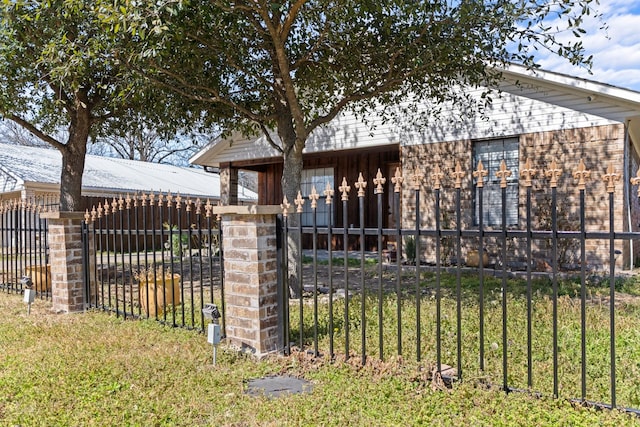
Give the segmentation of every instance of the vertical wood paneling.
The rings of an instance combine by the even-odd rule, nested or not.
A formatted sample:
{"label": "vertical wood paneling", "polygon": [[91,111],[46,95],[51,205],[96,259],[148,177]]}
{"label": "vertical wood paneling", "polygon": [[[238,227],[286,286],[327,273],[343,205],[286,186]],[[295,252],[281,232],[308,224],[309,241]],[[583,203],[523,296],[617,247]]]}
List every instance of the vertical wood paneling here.
{"label": "vertical wood paneling", "polygon": [[[389,151],[368,151],[360,150],[352,152],[334,153],[329,153],[325,156],[316,156],[304,159],[304,169],[334,168],[334,178],[336,198],[333,221],[336,226],[341,227],[343,215],[338,188],[344,176],[352,188],[349,194],[348,214],[349,218],[349,226],[358,227],[359,216],[357,194],[354,185],[358,178],[360,171],[367,182],[365,201],[365,227],[377,227],[377,197],[374,193],[373,181],[379,167],[383,174],[387,174],[389,164],[395,164],[399,162],[399,145],[393,145]],[[264,165],[259,174],[259,204],[272,204],[277,205],[282,202],[281,178],[283,169],[282,163]],[[377,243],[376,236],[368,236],[366,240],[367,249],[374,249]],[[384,227],[388,227],[388,204],[383,204]],[[385,194],[393,190],[389,176],[385,176],[387,179],[384,190]],[[342,238],[335,237],[334,242],[335,249],[342,249]],[[356,235],[349,243],[349,247],[357,250],[358,240]],[[320,192],[324,189],[316,189]]]}

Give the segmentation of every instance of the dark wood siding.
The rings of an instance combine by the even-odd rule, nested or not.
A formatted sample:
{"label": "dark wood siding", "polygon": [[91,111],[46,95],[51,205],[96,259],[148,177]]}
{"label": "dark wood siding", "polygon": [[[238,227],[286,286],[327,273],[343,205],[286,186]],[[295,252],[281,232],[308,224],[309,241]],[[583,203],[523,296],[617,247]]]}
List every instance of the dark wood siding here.
{"label": "dark wood siding", "polygon": [[[316,155],[304,156],[304,169],[334,168],[334,175],[336,208],[334,212],[334,224],[339,227],[343,226],[343,209],[338,188],[345,177],[350,188],[348,208],[348,226],[359,227],[359,219],[357,190],[355,186],[360,172],[367,183],[366,194],[364,200],[364,217],[365,227],[377,227],[377,197],[374,193],[374,186],[373,181],[379,168],[385,178],[383,201],[383,227],[389,226],[389,216],[390,210],[388,193],[393,190],[389,174],[392,165],[399,165],[399,145],[391,145],[374,149],[364,150],[337,151]],[[258,204],[278,205],[282,203],[282,197],[281,181],[283,166],[281,162],[272,164],[254,166],[250,168],[259,171]],[[366,249],[374,249],[377,243],[376,238],[372,235],[366,242]],[[335,249],[342,249],[342,238],[335,238],[333,245]],[[349,241],[350,250],[358,247],[357,236]],[[320,242],[321,247],[326,247],[326,242]],[[304,247],[310,246],[305,242]],[[320,192],[325,189],[316,189]]]}

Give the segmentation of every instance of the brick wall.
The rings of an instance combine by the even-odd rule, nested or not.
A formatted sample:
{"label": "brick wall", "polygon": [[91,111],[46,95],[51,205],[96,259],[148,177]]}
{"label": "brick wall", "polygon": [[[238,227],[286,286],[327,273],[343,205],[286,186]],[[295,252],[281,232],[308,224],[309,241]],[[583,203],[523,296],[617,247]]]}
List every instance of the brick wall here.
{"label": "brick wall", "polygon": [[[549,224],[550,201],[551,193],[548,180],[542,176],[542,171],[547,169],[554,158],[563,172],[558,184],[559,216],[562,220],[560,226],[569,229],[579,229],[579,195],[573,173],[582,158],[593,176],[586,186],[586,231],[608,231],[608,194],[602,178],[609,163],[613,162],[619,175],[623,173],[624,140],[624,126],[620,124],[587,128],[520,135],[519,157],[520,171],[524,168],[525,159],[530,158],[534,168],[538,170],[532,189],[533,228],[543,228]],[[450,219],[450,224],[443,224],[444,228],[455,226],[455,195],[454,184],[450,174],[459,160],[465,175],[461,183],[462,229],[472,227],[473,219],[472,141],[465,140],[453,142],[407,146],[401,148],[404,181],[402,211],[403,227],[415,228],[415,197],[411,177],[417,167],[425,175],[420,185],[421,228],[435,228],[434,206],[435,201],[430,174],[437,163],[445,174],[442,184],[441,199],[442,219]],[[587,245],[588,261],[593,268],[604,268],[608,263],[608,241],[588,240]],[[616,230],[623,230],[626,219],[622,181],[618,181],[614,194],[615,204],[614,213]],[[526,225],[526,187],[519,185],[519,228],[524,229]],[[548,242],[536,240],[534,252],[538,258],[550,259]],[[524,255],[524,243],[512,242],[509,250],[516,258]],[[426,246],[424,257],[430,261],[434,261],[433,244]],[[487,249],[490,253],[498,251],[489,239]],[[567,247],[567,254],[574,252],[575,248]],[[466,241],[464,245],[472,246],[473,242]],[[620,242],[619,249],[624,250],[624,245]],[[618,261],[622,266],[623,256]]]}

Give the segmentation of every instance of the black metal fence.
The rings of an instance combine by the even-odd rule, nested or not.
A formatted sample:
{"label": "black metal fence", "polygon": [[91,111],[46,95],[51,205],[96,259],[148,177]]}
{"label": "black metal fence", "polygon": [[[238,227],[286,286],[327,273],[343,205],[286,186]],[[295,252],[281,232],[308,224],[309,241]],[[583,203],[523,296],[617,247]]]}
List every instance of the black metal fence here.
{"label": "black metal fence", "polygon": [[2,289],[10,293],[14,292],[21,293],[27,284],[23,279],[29,278],[39,297],[45,299],[51,299],[51,282],[50,267],[48,263],[48,225],[46,219],[40,219],[40,213],[44,210],[43,206],[32,201],[12,200],[0,202],[0,281]]}
{"label": "black metal fence", "polygon": [[151,193],[103,201],[85,214],[83,233],[84,246],[91,255],[87,258],[85,276],[86,295],[90,296],[88,306],[115,313],[119,316],[153,318],[171,325],[204,331],[204,321],[201,309],[208,303],[223,303],[221,233],[217,224],[217,219],[211,212],[211,203],[196,200]]}
{"label": "black metal fence", "polygon": [[[366,228],[363,200],[367,184],[361,176],[354,185],[360,205],[359,218],[347,218],[351,187],[344,179],[335,202],[333,188],[324,190],[324,204],[344,203],[344,216],[336,226],[332,214],[322,221],[329,226],[319,227],[316,210],[319,196],[314,187],[310,195],[299,195],[294,206],[284,199],[283,241],[296,241],[301,245],[305,234],[313,243],[295,263],[301,281],[299,298],[286,301],[285,352],[295,346],[318,355],[360,357],[363,364],[372,356],[384,360],[396,355],[421,361],[433,361],[436,374],[458,380],[470,377],[501,385],[505,391],[532,390],[607,407],[620,407],[617,398],[623,388],[623,406],[640,409],[639,383],[628,377],[640,372],[640,338],[635,321],[640,319],[640,302],[616,301],[621,281],[615,272],[620,243],[640,238],[640,233],[614,231],[615,184],[621,178],[611,167],[602,176],[608,196],[608,231],[588,231],[585,218],[585,179],[589,174],[582,165],[574,173],[579,209],[579,225],[567,231],[558,227],[559,200],[557,185],[560,174],[555,162],[539,179],[547,183],[550,196],[549,229],[533,229],[532,170],[529,161],[518,177],[525,193],[523,227],[507,227],[506,179],[509,175],[504,166],[497,174],[501,189],[501,226],[488,228],[483,222],[483,185],[486,175],[481,164],[474,173],[478,226],[464,226],[462,206],[462,172],[459,164],[449,175],[452,188],[443,188],[444,175],[437,166],[430,177],[433,211],[423,211],[421,203],[421,173],[413,174],[411,191],[398,170],[392,179],[396,212],[408,204],[418,207],[391,228],[383,228],[383,185],[386,180],[380,173],[372,180],[378,203],[378,227]],[[558,248],[570,240],[577,248],[574,272],[564,272]],[[347,242],[350,236],[359,238],[359,252],[334,251],[331,242],[337,238]],[[547,243],[548,271],[536,272],[534,248]],[[522,272],[511,271],[514,242],[524,253]],[[445,192],[454,212],[451,224],[443,224],[443,196]],[[304,203],[312,204],[313,224],[303,226],[300,219]],[[377,251],[365,253],[365,238],[377,237]],[[486,246],[496,247],[492,266],[485,265]],[[600,243],[599,256],[587,253],[588,242]],[[435,221],[435,227],[422,227],[427,218]],[[592,264],[600,259],[600,273],[595,273]],[[327,245],[318,247],[319,235]],[[416,226],[403,228],[401,222]]]}

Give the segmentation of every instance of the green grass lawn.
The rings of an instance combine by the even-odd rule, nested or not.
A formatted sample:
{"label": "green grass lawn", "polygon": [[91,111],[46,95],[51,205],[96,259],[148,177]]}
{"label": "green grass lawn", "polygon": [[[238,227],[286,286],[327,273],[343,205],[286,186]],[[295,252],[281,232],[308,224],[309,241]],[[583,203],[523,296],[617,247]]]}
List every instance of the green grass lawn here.
{"label": "green grass lawn", "polygon": [[[448,389],[433,386],[425,369],[428,363],[419,364],[390,357],[384,363],[373,360],[363,368],[355,361],[330,363],[325,360],[310,360],[299,354],[289,357],[274,357],[258,361],[224,348],[218,353],[218,365],[212,366],[211,349],[204,336],[191,331],[164,327],[153,321],[125,321],[101,312],[67,315],[52,314],[49,302],[37,300],[29,317],[20,295],[0,293],[0,426],[106,426],[110,425],[169,426],[336,425],[374,426],[383,425],[467,425],[476,426],[549,425],[553,426],[638,425],[638,418],[615,411],[600,411],[572,406],[566,399],[537,398],[525,393],[506,394],[498,390],[481,386],[471,379]],[[275,399],[247,396],[245,389],[248,380],[274,374],[286,374],[304,377],[314,385],[312,393]]]}

